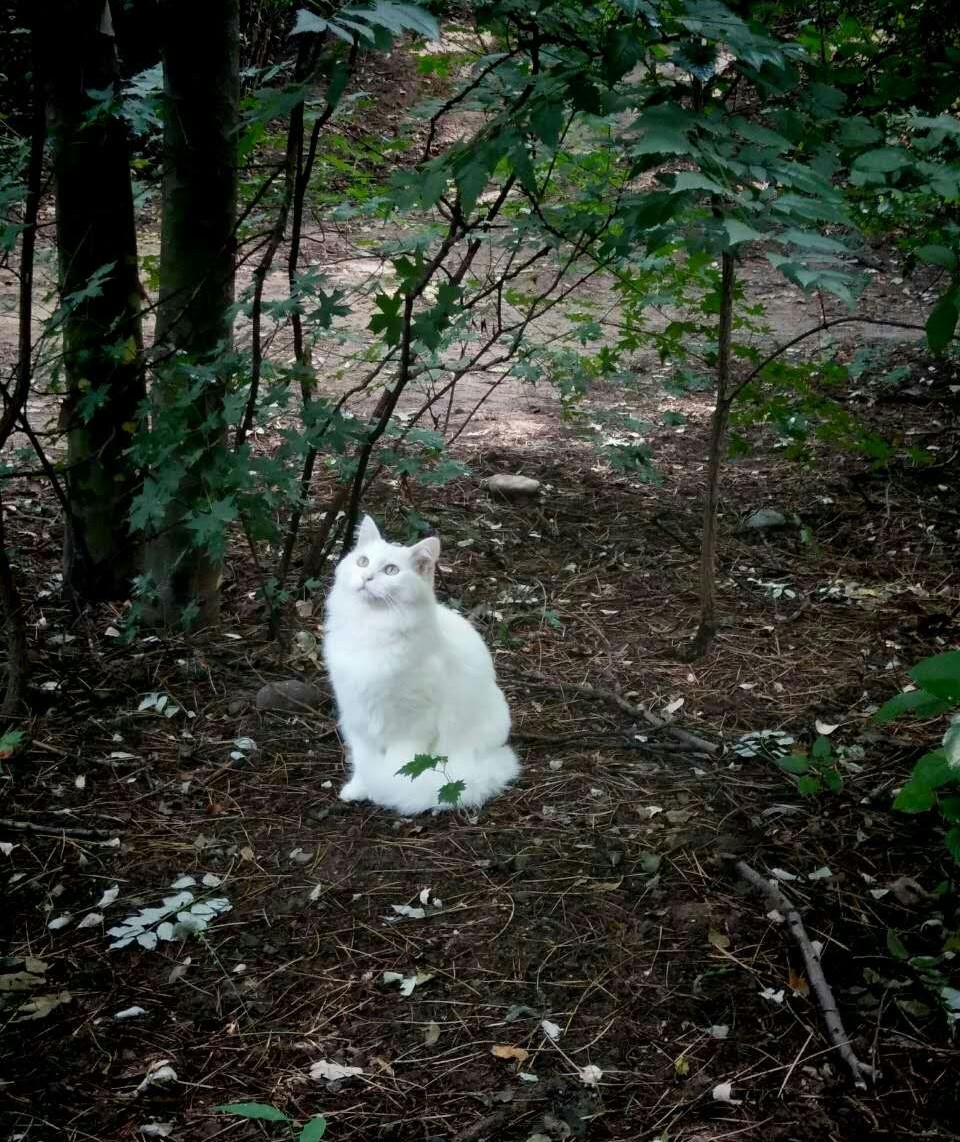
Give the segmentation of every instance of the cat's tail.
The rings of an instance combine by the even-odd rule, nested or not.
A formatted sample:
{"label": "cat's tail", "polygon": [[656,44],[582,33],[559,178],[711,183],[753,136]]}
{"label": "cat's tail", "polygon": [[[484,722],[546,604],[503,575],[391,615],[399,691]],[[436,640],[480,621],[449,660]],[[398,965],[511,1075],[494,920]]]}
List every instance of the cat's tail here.
{"label": "cat's tail", "polygon": [[[490,798],[502,792],[519,775],[520,765],[516,754],[510,746],[504,745],[472,759],[469,766],[469,778],[461,795],[460,804],[467,807],[478,807]],[[452,778],[457,779],[457,769],[452,757],[449,767]]]}

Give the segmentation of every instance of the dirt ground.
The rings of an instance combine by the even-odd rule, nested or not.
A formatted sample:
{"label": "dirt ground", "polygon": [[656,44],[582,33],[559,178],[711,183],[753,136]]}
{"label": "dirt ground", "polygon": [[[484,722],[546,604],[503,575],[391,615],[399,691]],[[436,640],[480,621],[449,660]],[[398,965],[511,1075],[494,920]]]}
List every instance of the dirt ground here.
{"label": "dirt ground", "polygon": [[[315,655],[323,597],[304,598],[281,643],[268,640],[249,553],[238,543],[227,565],[222,630],[191,642],[148,634],[121,645],[122,612],[106,607],[76,615],[57,595],[60,542],[57,506],[38,483],[9,484],[7,524],[30,618],[34,672],[29,746],[0,765],[0,948],[0,1125],[18,1142],[285,1138],[284,1128],[216,1113],[219,1103],[268,1101],[300,1122],[322,1112],[335,1142],[655,1142],[959,1139],[958,1048],[938,993],[956,981],[957,877],[933,821],[892,813],[890,795],[939,732],[936,723],[874,729],[868,712],[903,685],[911,662],[959,643],[960,375],[953,359],[933,361],[902,345],[891,360],[911,368],[895,387],[869,373],[841,399],[858,418],[898,442],[898,456],[882,470],[823,449],[801,467],[770,436],[751,430],[752,454],[726,464],[722,492],[719,639],[703,661],[684,661],[695,622],[699,520],[709,403],[705,396],[665,397],[650,362],[640,361],[630,409],[646,420],[662,485],[611,472],[560,418],[550,389],[502,385],[456,444],[471,474],[441,489],[379,485],[367,505],[402,540],[412,509],[438,528],[444,545],[439,594],[469,612],[494,651],[524,769],[517,785],[472,818],[459,813],[411,819],[336,799],[344,768],[328,690]],[[776,877],[803,911],[857,1054],[878,1071],[868,1090],[857,1090],[830,1046],[795,943],[732,868],[736,859]],[[806,749],[822,723],[841,757],[842,791],[805,798],[769,758],[736,753],[742,734],[780,730]],[[228,902],[201,936],[111,949],[107,930],[172,895],[184,876],[197,898]],[[815,324],[820,314],[758,259],[745,267],[751,297],[762,297],[781,337]],[[912,320],[926,311],[922,293],[883,252],[863,312]],[[292,713],[258,713],[254,696],[264,683],[296,676],[321,687],[319,707]],[[539,478],[540,497],[522,505],[489,499],[480,480],[503,470]],[[326,243],[330,266],[360,277],[371,267],[349,263],[365,234],[339,232]],[[724,750],[699,753],[644,721],[638,704]],[[758,533],[744,524],[762,506],[783,512],[786,526]],[[833,343],[845,360],[877,335],[855,328]],[[598,386],[586,406],[603,409],[625,397]],[[466,411],[487,382],[477,376],[458,394]],[[926,448],[933,462],[921,469],[907,459],[907,446]],[[901,944],[935,966],[896,958]],[[683,411],[686,424],[663,424],[666,409]]]}
{"label": "dirt ground", "polygon": [[[686,397],[687,426],[661,429],[654,445],[666,479],[659,488],[608,472],[564,430],[463,447],[474,474],[444,489],[419,492],[415,509],[438,524],[445,545],[441,593],[470,609],[491,645],[512,707],[523,778],[472,820],[458,814],[410,819],[335,798],[344,769],[329,700],[302,714],[258,714],[252,699],[262,682],[299,675],[324,687],[322,672],[289,648],[319,630],[319,598],[281,647],[266,640],[244,551],[229,564],[224,630],[193,646],[149,636],[123,648],[108,630],[120,617],[108,609],[76,618],[46,589],[58,555],[52,503],[24,495],[10,521],[29,595],[36,664],[31,747],[4,767],[4,930],[13,973],[30,957],[46,965],[32,990],[6,997],[2,1072],[10,1138],[129,1139],[145,1124],[170,1124],[173,1139],[266,1138],[271,1128],[214,1114],[217,1103],[271,1101],[299,1120],[322,1111],[334,1139],[743,1139],[956,1138],[958,1052],[922,974],[889,956],[886,933],[896,931],[911,953],[937,953],[957,923],[955,896],[938,890],[950,865],[929,821],[892,814],[889,797],[935,729],[871,730],[866,711],[898,688],[911,661],[957,642],[957,378],[951,366],[913,362],[926,384],[922,398],[864,388],[851,402],[890,433],[937,420],[946,468],[933,474],[898,465],[872,476],[859,461],[791,466],[770,443],[728,468],[724,483],[720,640],[704,662],[684,663],[681,651],[695,618],[696,546],[706,408]],[[817,718],[839,726],[831,740],[850,748],[842,792],[804,799],[768,759],[695,755],[582,684],[649,706],[699,735],[730,746],[745,732],[777,728],[808,744]],[[798,877],[784,885],[803,908],[857,1051],[880,1072],[876,1088],[857,1092],[828,1046],[795,946],[731,870],[731,856]],[[201,938],[110,951],[104,930],[162,899],[179,876],[213,873],[231,906]],[[488,500],[477,480],[497,470],[521,471],[544,482],[538,502],[519,506]],[[748,512],[773,505],[797,523],[762,535],[741,528]],[[370,506],[402,537],[404,496],[385,486]],[[138,706],[148,692],[166,693],[181,709],[172,718]],[[333,1081],[307,1077],[321,1059],[361,1070]],[[35,1019],[22,1005],[40,996],[62,1001]],[[166,1059],[178,1081],[140,1085]],[[406,997],[384,972],[420,980]],[[423,907],[424,918],[400,916],[392,905]]]}

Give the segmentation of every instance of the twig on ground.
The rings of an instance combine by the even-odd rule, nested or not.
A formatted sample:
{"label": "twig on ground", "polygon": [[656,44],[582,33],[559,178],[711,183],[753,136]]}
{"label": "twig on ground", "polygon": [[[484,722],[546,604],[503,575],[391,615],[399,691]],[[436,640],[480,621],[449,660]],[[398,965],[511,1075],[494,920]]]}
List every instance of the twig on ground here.
{"label": "twig on ground", "polygon": [[108,830],[75,826],[70,826],[55,824],[45,824],[9,818],[0,818],[0,829],[6,829],[39,834],[62,835],[69,837],[95,839],[110,838],[119,834],[119,830],[114,829]]}
{"label": "twig on ground", "polygon": [[850,1070],[856,1086],[860,1089],[867,1089],[867,1079],[875,1076],[874,1068],[860,1060],[852,1049],[832,992],[823,972],[818,951],[814,948],[806,932],[800,914],[775,883],[768,880],[743,861],[737,861],[734,867],[740,876],[765,899],[768,905],[782,914],[788,928],[798,943],[803,956],[808,980],[822,1011],[829,1038]]}
{"label": "twig on ground", "polygon": [[572,683],[556,681],[537,671],[517,671],[516,676],[548,689],[552,689],[560,692],[573,691],[593,699],[614,705],[634,718],[644,720],[655,729],[663,731],[696,752],[715,756],[721,752],[721,746],[699,737],[656,716],[644,706],[632,704],[614,691],[596,687],[583,683]]}

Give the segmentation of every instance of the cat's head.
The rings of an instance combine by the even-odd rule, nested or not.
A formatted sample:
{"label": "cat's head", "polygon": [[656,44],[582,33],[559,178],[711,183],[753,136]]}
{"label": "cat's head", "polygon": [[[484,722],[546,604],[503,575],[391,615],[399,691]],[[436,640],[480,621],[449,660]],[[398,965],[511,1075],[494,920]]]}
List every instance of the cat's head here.
{"label": "cat's head", "polygon": [[335,589],[360,603],[379,608],[409,608],[433,600],[433,581],[440,550],[439,538],[429,537],[409,547],[390,543],[383,538],[373,520],[365,515],[358,529],[354,547],[339,563],[335,576]]}

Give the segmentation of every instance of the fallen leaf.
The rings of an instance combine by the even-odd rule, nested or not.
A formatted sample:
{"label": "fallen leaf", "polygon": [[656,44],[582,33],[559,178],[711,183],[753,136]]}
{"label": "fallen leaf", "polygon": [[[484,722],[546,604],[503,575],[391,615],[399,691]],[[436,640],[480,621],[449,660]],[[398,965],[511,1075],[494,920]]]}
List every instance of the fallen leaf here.
{"label": "fallen leaf", "polygon": [[178,1082],[178,1076],[170,1059],[163,1058],[150,1065],[143,1079],[135,1090],[137,1094],[143,1093],[154,1087],[163,1087]]}
{"label": "fallen leaf", "polygon": [[169,974],[167,982],[172,983],[177,981],[185,975],[191,962],[191,957],[188,956],[180,963],[174,965]]}
{"label": "fallen leaf", "polygon": [[432,1021],[425,1027],[424,1038],[425,1045],[432,1046],[436,1044],[440,1035],[440,1027],[436,1022]]}
{"label": "fallen leaf", "polygon": [[408,997],[412,994],[416,987],[434,978],[432,973],[419,972],[414,975],[405,976],[401,973],[390,971],[383,971],[381,980],[385,983],[399,982],[400,986],[399,990],[401,995]]}
{"label": "fallen leaf", "polygon": [[729,936],[712,927],[708,934],[708,939],[709,943],[720,950],[727,950],[730,946],[731,941]]}
{"label": "fallen leaf", "polygon": [[516,1076],[522,1081],[530,1083],[535,1083],[539,1082],[539,1078],[535,1073],[520,1071]]}
{"label": "fallen leaf", "polygon": [[729,1025],[712,1025],[709,1029],[709,1033],[713,1038],[721,1040],[726,1039],[729,1033]]}
{"label": "fallen leaf", "polygon": [[58,930],[67,926],[72,920],[72,913],[65,913],[48,922],[47,927],[51,930]]}
{"label": "fallen leaf", "polygon": [[147,1137],[158,1137],[165,1138],[172,1135],[174,1128],[173,1122],[155,1122],[142,1124],[138,1128],[138,1133]]}
{"label": "fallen leaf", "polygon": [[35,996],[16,1010],[22,1014],[12,1022],[20,1022],[43,1018],[60,1005],[72,1002],[72,995],[65,990],[57,994],[47,994]]}
{"label": "fallen leaf", "polygon": [[712,1094],[713,1099],[717,1101],[734,1105],[742,1105],[742,1100],[732,1098],[732,1084],[728,1082],[724,1082],[716,1085],[713,1089]]}
{"label": "fallen leaf", "polygon": [[690,1070],[690,1063],[686,1056],[681,1054],[674,1061],[674,1066],[675,1074],[679,1077],[683,1077],[689,1074]]}
{"label": "fallen leaf", "polygon": [[561,1029],[559,1025],[549,1020],[543,1019],[540,1025],[546,1035],[552,1040],[556,1041],[561,1036]]}
{"label": "fallen leaf", "polygon": [[309,1073],[311,1078],[328,1081],[336,1081],[364,1074],[362,1067],[344,1065],[324,1059],[311,1064]]}
{"label": "fallen leaf", "polygon": [[0,842],[0,853],[5,856],[9,857],[15,848],[20,847],[18,844],[10,842]]}
{"label": "fallen leaf", "polygon": [[834,733],[841,723],[833,724],[828,723],[818,718],[815,721],[815,728],[818,734],[827,737]]}
{"label": "fallen leaf", "polygon": [[519,1047],[499,1044],[491,1047],[491,1054],[498,1058],[515,1060],[519,1063],[525,1062],[529,1055],[529,1051]]}
{"label": "fallen leaf", "polygon": [[119,895],[119,885],[113,885],[112,887],[104,891],[96,906],[99,909],[104,908],[115,902]]}
{"label": "fallen leaf", "polygon": [[384,917],[390,922],[396,922],[398,917],[406,917],[412,919],[423,919],[427,916],[423,907],[414,907],[407,905],[400,905],[394,904],[390,906],[397,916],[393,917]]}
{"label": "fallen leaf", "polygon": [[826,866],[821,866],[821,867],[812,872],[807,875],[807,879],[813,881],[829,879],[833,876],[832,870]]}
{"label": "fallen leaf", "polygon": [[785,994],[784,988],[777,991],[770,987],[768,987],[761,990],[759,993],[761,997],[777,1004],[781,1004],[784,1002]]}
{"label": "fallen leaf", "polygon": [[797,875],[791,873],[785,870],[777,868],[771,870],[773,877],[780,881],[794,881],[798,879]]}
{"label": "fallen leaf", "polygon": [[26,971],[22,971],[0,975],[0,992],[30,991],[42,982],[37,976]]}
{"label": "fallen leaf", "polygon": [[600,1080],[603,1076],[603,1072],[601,1068],[591,1064],[581,1068],[578,1074],[581,1082],[587,1086],[597,1086]]}
{"label": "fallen leaf", "polygon": [[790,970],[788,977],[788,985],[791,991],[796,995],[803,997],[807,997],[810,991],[810,987],[805,977]]}
{"label": "fallen leaf", "polygon": [[255,861],[255,854],[253,849],[249,846],[245,846],[238,851],[242,861]]}
{"label": "fallen leaf", "polygon": [[124,1021],[141,1016],[146,1014],[145,1009],[139,1006],[132,1006],[115,1013],[113,1017],[116,1021]]}
{"label": "fallen leaf", "polygon": [[103,923],[104,917],[102,913],[96,912],[90,912],[77,924],[77,929],[83,929],[97,926]]}

